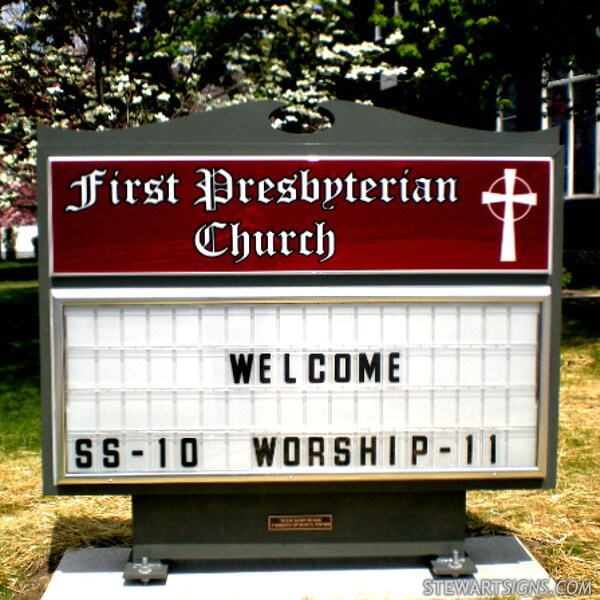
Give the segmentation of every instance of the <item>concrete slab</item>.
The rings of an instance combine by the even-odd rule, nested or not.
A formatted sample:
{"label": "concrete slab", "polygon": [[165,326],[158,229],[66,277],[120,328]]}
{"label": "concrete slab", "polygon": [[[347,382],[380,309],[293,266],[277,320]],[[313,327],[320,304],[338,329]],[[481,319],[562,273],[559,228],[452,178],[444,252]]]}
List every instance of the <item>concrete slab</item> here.
{"label": "concrete slab", "polygon": [[181,562],[171,565],[166,583],[141,584],[124,582],[122,574],[130,552],[128,548],[105,548],[68,551],[62,559],[42,600],[65,600],[82,598],[86,600],[152,600],[157,599],[180,600],[204,599],[211,600],[400,600],[406,598],[431,598],[506,595],[524,596],[549,593],[554,589],[554,583],[543,568],[529,553],[516,537],[470,537],[466,542],[467,552],[478,568],[478,573],[472,578],[433,578],[423,561],[406,560],[326,562],[282,562],[188,563]]}

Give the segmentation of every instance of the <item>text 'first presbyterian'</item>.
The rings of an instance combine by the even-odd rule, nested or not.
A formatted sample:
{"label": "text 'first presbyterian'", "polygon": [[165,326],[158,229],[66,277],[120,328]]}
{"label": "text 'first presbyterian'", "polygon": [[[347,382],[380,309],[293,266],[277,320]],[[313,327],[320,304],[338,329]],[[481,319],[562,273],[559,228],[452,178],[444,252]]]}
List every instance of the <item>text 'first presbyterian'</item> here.
{"label": "text 'first presbyterian'", "polygon": [[[340,202],[356,205],[376,203],[455,203],[458,199],[456,177],[415,177],[407,166],[394,176],[359,177],[351,170],[338,177],[317,176],[309,167],[296,169],[287,176],[278,178],[235,177],[227,168],[199,168],[194,171],[195,177],[194,186],[202,193],[194,199],[193,205],[203,205],[206,213],[213,213],[226,204],[288,205],[299,202],[318,206],[324,211],[333,211]],[[312,226],[302,231],[292,229],[272,230],[249,230],[242,221],[225,221],[213,220],[198,227],[194,236],[194,247],[199,254],[207,258],[218,258],[229,253],[237,265],[253,255],[260,257],[287,256],[297,254],[308,257],[314,254],[321,264],[333,257],[336,249],[335,233],[325,221],[315,221]],[[145,178],[122,176],[120,169],[94,169],[70,183],[69,189],[79,189],[79,202],[67,205],[64,212],[75,213],[90,209],[97,203],[102,189],[106,188],[110,204],[114,206],[155,205],[177,205],[181,200],[179,190],[182,176],[173,171]]]}

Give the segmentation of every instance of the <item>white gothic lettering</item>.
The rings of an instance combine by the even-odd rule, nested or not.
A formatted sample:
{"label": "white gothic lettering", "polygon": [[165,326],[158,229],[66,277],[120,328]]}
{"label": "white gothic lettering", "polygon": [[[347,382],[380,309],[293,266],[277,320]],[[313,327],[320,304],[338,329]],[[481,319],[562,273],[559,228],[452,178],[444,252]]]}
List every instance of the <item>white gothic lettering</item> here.
{"label": "white gothic lettering", "polygon": [[225,205],[235,199],[242,204],[253,202],[264,204],[287,204],[298,200],[312,204],[318,202],[323,210],[331,210],[335,208],[335,202],[340,201],[351,203],[370,203],[378,200],[387,203],[395,201],[406,203],[455,202],[459,200],[457,193],[458,177],[412,177],[410,168],[406,168],[400,176],[375,178],[371,177],[361,178],[350,172],[342,177],[317,177],[312,175],[311,169],[299,169],[289,176],[275,180],[269,177],[259,179],[239,177],[235,178],[226,168],[200,168],[194,172],[201,177],[195,185],[203,193],[195,200],[194,205],[203,204],[206,212],[215,212],[219,205]]}
{"label": "white gothic lettering", "polygon": [[216,221],[204,225],[197,230],[194,239],[194,245],[199,254],[208,258],[215,258],[228,254],[233,258],[236,264],[242,263],[252,255],[260,257],[289,256],[293,254],[299,254],[306,257],[314,255],[318,258],[319,263],[324,263],[335,255],[335,236],[333,231],[327,228],[327,222],[313,222],[314,228],[298,232],[293,230],[267,231],[250,231],[243,228],[241,222],[227,223]]}

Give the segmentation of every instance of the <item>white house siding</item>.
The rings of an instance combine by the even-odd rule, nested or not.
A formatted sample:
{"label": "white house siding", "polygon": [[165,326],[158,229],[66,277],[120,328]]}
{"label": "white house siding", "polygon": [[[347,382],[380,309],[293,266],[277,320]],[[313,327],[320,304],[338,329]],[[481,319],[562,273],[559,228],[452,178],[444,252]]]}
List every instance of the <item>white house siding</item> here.
{"label": "white house siding", "polygon": [[[35,249],[33,241],[38,235],[38,226],[37,225],[28,225],[18,226],[13,228],[16,234],[16,255],[18,259],[35,258]],[[4,238],[5,228],[0,228],[1,252],[2,259],[6,259],[6,249],[4,245]]]}

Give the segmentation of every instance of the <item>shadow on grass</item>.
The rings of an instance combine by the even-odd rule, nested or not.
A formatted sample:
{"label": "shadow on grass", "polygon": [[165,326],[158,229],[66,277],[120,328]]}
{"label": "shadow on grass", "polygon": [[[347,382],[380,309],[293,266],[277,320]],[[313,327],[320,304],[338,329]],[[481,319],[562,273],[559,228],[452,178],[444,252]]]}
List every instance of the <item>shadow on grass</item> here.
{"label": "shadow on grass", "polygon": [[495,536],[504,536],[515,535],[515,532],[505,526],[482,519],[471,511],[467,509],[466,514],[466,518],[465,533],[466,537]]}
{"label": "shadow on grass", "polygon": [[25,378],[39,378],[39,326],[38,293],[37,286],[21,287],[17,286],[0,288],[0,346],[2,350],[0,354],[0,375],[4,381],[8,378],[13,380]]}
{"label": "shadow on grass", "polygon": [[38,279],[38,265],[36,259],[24,259],[26,260],[10,261],[0,261],[0,281],[30,281]]}
{"label": "shadow on grass", "polygon": [[90,548],[132,547],[132,539],[131,520],[127,519],[94,517],[59,517],[55,523],[52,533],[50,552],[48,560],[48,569],[50,573],[54,572],[66,551],[71,550]]}
{"label": "shadow on grass", "polygon": [[566,347],[573,347],[582,345],[600,339],[600,297],[581,296],[577,297],[564,298],[562,304],[562,345]]}
{"label": "shadow on grass", "polygon": [[0,429],[1,449],[7,452],[22,450],[39,450],[41,442],[41,429],[39,379],[39,339],[38,294],[37,285],[24,286],[0,286]]}

